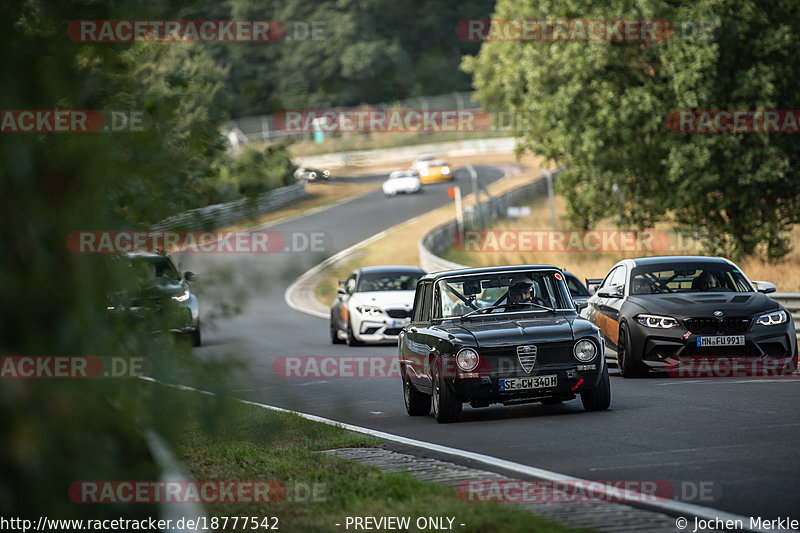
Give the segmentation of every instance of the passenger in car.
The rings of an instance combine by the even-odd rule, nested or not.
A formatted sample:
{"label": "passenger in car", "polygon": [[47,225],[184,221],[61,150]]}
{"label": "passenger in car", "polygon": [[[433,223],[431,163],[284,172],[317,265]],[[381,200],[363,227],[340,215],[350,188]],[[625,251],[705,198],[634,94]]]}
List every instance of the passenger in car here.
{"label": "passenger in car", "polygon": [[705,271],[694,279],[692,283],[692,291],[706,291],[717,286],[715,278],[711,272]]}

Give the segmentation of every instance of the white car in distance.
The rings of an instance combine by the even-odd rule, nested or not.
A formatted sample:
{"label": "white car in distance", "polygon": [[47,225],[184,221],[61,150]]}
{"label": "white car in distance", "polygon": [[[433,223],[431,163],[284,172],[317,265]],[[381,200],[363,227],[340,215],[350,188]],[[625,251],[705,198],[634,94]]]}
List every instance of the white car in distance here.
{"label": "white car in distance", "polygon": [[420,192],[422,188],[419,172],[413,170],[403,170],[392,172],[382,186],[383,193],[387,196],[393,196],[399,193],[406,193],[408,194]]}

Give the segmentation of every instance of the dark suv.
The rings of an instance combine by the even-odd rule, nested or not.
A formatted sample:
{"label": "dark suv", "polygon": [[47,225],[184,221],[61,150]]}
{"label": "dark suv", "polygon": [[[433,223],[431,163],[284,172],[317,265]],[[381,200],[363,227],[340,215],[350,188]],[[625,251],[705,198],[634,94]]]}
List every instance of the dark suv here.
{"label": "dark suv", "polygon": [[201,336],[198,303],[187,282],[195,280],[197,276],[189,270],[181,274],[170,257],[164,254],[138,252],[120,255],[117,268],[123,268],[121,272],[127,286],[113,292],[109,297],[108,310],[139,322],[147,321],[153,332],[168,331],[177,334],[189,336],[193,346],[201,346]]}

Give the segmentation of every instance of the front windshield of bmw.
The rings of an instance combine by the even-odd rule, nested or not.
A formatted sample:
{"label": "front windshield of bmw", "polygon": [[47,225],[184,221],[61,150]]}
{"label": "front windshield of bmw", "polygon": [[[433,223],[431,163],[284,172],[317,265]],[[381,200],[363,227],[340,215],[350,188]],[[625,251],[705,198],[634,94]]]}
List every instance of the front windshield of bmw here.
{"label": "front windshield of bmw", "polygon": [[754,292],[752,288],[740,270],[730,264],[722,262],[697,262],[699,263],[659,264],[642,266],[634,268],[631,274],[631,295],[640,295],[670,293],[705,292]]}
{"label": "front windshield of bmw", "polygon": [[167,257],[154,257],[144,256],[142,257],[136,257],[132,259],[132,263],[138,268],[152,269],[152,273],[157,281],[166,280],[175,282],[180,281],[181,277],[180,273],[176,270],[172,262]]}
{"label": "front windshield of bmw", "polygon": [[458,277],[448,277],[438,281],[434,305],[434,318],[451,318],[510,312],[527,312],[540,313],[555,310],[574,310],[563,276],[559,271],[538,271],[483,274]]}
{"label": "front windshield of bmw", "polygon": [[380,272],[378,273],[363,273],[359,278],[356,292],[386,291],[409,290],[415,290],[417,281],[424,274],[420,272]]}

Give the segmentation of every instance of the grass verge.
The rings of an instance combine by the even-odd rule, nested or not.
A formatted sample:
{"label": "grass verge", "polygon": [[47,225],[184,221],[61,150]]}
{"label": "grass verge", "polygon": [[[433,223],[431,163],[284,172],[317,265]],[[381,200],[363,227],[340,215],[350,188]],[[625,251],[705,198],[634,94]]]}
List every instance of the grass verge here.
{"label": "grass verge", "polygon": [[[171,389],[163,396],[182,406],[187,428],[174,443],[176,456],[194,481],[265,481],[281,483],[287,489],[286,498],[278,503],[239,503],[209,504],[205,506],[209,518],[238,517],[276,517],[280,532],[342,532],[346,516],[409,516],[414,523],[417,517],[455,517],[456,529],[465,533],[512,532],[562,532],[571,530],[517,508],[495,503],[474,503],[460,500],[452,488],[419,480],[406,473],[385,473],[377,468],[318,453],[322,450],[346,447],[369,447],[380,445],[377,441],[350,433],[340,428],[306,420],[296,415],[280,413],[250,405],[186,391]],[[228,527],[219,531],[241,531],[241,521],[235,529],[230,521]],[[220,411],[220,402],[228,404]],[[224,412],[224,416],[209,415]]]}

